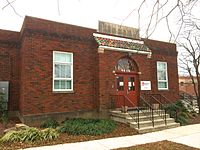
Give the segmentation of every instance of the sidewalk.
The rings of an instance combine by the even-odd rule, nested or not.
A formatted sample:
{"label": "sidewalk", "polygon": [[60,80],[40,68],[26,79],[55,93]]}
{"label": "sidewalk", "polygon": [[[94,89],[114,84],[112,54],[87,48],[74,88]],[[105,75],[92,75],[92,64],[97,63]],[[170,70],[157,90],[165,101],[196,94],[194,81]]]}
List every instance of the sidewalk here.
{"label": "sidewalk", "polygon": [[166,140],[170,141],[187,145],[193,147],[200,148],[200,124],[197,124],[193,125],[183,126],[171,129],[168,129],[161,131],[149,133],[138,135],[128,136],[122,137],[112,138],[82,142],[74,143],[62,144],[50,146],[46,146],[34,148],[29,148],[25,150],[66,150],[64,149],[71,150],[88,150],[92,149],[99,150],[106,150],[123,147],[128,147],[140,144],[142,144]]}

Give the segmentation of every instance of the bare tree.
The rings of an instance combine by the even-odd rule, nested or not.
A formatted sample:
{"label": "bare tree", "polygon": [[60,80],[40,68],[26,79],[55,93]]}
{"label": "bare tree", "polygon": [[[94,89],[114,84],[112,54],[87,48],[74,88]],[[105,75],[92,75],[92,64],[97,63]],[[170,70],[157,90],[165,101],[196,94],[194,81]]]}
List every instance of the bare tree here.
{"label": "bare tree", "polygon": [[199,22],[194,22],[193,18],[188,18],[185,22],[185,32],[183,32],[182,36],[179,40],[180,42],[178,43],[181,48],[182,48],[181,50],[183,51],[180,56],[180,67],[188,72],[188,73],[190,77],[191,78],[198,104],[200,111],[200,29],[198,23]]}
{"label": "bare tree", "polygon": [[[148,1],[150,0],[142,0],[138,1],[139,5],[135,8],[122,20],[121,24],[132,15],[136,16],[138,19],[138,27],[140,31],[143,30],[144,32],[143,37],[148,38],[152,36],[158,26],[158,25],[162,24],[162,26],[164,25],[167,29],[170,35],[169,41],[176,41],[178,38],[183,29],[183,26],[185,22],[185,17],[192,14],[194,9],[199,6],[200,6],[200,1],[198,0],[176,0],[172,1],[168,0],[154,0]],[[176,16],[176,30],[174,30],[175,26],[171,23],[175,17],[173,16]],[[148,14],[145,18],[141,16],[145,13]],[[143,24],[143,23],[145,19],[146,25]]]}
{"label": "bare tree", "polygon": [[6,1],[7,4],[6,5],[2,7],[2,10],[8,7],[11,7],[15,14],[19,16],[20,17],[22,17],[16,10],[14,6],[13,5],[13,4],[16,0],[11,1],[7,0]]}
{"label": "bare tree", "polygon": [[[197,12],[198,5],[200,7],[200,1],[196,0],[178,0],[174,1],[164,0],[154,0],[153,5],[151,5],[151,10],[149,14],[149,20],[145,30],[145,35],[147,39],[152,35],[159,24],[164,21],[171,36],[169,40],[170,41],[172,40],[178,43],[179,49],[181,67],[187,72],[191,78],[200,111],[200,17]],[[140,16],[144,10],[145,4],[147,4],[147,0],[142,0],[137,10],[138,16],[139,28],[140,30]],[[175,15],[177,22],[177,28],[175,33],[173,30],[174,26],[169,23],[173,20],[169,18]]]}

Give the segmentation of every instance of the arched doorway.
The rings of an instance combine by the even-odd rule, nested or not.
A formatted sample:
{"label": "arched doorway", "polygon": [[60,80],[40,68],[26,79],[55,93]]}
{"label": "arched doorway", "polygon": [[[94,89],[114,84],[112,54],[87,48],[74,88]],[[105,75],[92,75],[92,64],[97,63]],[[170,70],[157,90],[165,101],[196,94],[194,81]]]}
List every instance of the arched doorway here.
{"label": "arched doorway", "polygon": [[116,103],[116,107],[119,108],[120,108],[123,106],[133,107],[138,105],[139,91],[139,82],[138,67],[135,61],[128,57],[124,57],[124,58],[119,59],[117,63],[115,68],[116,82],[116,94],[118,97],[118,102]]}

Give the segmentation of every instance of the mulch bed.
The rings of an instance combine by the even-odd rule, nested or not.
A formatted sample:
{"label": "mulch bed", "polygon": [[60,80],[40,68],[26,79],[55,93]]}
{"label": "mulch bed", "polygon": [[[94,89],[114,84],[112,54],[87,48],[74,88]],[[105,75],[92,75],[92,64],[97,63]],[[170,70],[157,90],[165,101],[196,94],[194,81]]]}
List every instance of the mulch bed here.
{"label": "mulch bed", "polygon": [[[138,134],[137,131],[125,124],[119,123],[117,123],[117,127],[113,132],[109,134],[105,134],[97,136],[80,135],[72,136],[74,135],[69,135],[66,133],[61,133],[58,139],[56,139],[52,141],[43,141],[31,144],[29,143],[9,143],[1,145],[0,144],[0,149],[9,150],[11,149],[12,150],[21,148],[34,147],[48,145],[52,145],[66,143],[70,143],[86,141],[93,140],[108,138],[114,137],[125,136]],[[0,127],[1,125],[0,129],[4,129],[1,124]],[[11,123],[8,125],[11,126]],[[13,125],[14,127],[14,124]]]}
{"label": "mulch bed", "polygon": [[5,127],[0,121],[0,136],[3,134],[4,130],[15,126],[15,124],[20,123],[21,123],[19,119],[17,118],[9,118],[9,122]]}
{"label": "mulch bed", "polygon": [[[75,136],[69,135],[66,133],[64,133],[60,134],[59,138],[55,140],[51,141],[43,141],[35,143],[29,144],[31,143],[9,143],[1,145],[0,144],[0,149],[8,150],[12,149],[11,150],[23,148],[34,147],[47,145],[51,145],[67,143],[81,142],[85,141],[101,139],[115,137],[125,136],[134,135],[138,134],[137,131],[125,124],[119,123],[117,123],[117,128],[112,132],[113,133],[96,136],[81,135]],[[179,144],[167,141],[162,141],[160,142],[145,144],[140,147],[141,145],[135,146],[127,149],[130,150],[142,150],[146,149],[161,150],[182,149],[180,150],[194,150],[194,148],[188,147],[184,145]],[[19,119],[13,118],[9,122],[6,128],[0,123],[0,138],[3,134],[3,131],[7,128],[13,127],[16,123],[20,123]],[[193,124],[200,123],[200,116],[199,114],[196,118],[192,119],[190,119],[188,124]],[[170,148],[166,149],[167,145]],[[127,148],[126,149],[122,149],[122,150],[126,150]]]}
{"label": "mulch bed", "polygon": [[188,124],[196,124],[200,123],[200,114],[198,114],[198,116],[194,118],[188,120]]}
{"label": "mulch bed", "polygon": [[187,146],[187,145],[180,144],[168,141],[165,140],[165,141],[156,142],[152,143],[145,144],[133,146],[134,147],[121,148],[115,150],[199,150],[199,149]]}

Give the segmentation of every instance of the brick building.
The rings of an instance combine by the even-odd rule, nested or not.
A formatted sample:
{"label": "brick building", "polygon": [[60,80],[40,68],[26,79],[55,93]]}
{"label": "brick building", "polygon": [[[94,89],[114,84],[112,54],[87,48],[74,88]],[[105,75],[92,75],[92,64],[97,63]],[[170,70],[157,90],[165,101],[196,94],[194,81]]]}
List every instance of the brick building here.
{"label": "brick building", "polygon": [[197,90],[198,86],[197,79],[195,76],[194,79],[194,85],[191,78],[190,76],[179,76],[179,92],[182,92],[188,94],[192,96],[196,96],[195,89],[194,91],[194,86],[195,83],[195,87],[197,91],[199,90]]}
{"label": "brick building", "polygon": [[[111,99],[116,96],[122,96],[126,97],[130,103],[126,105],[134,104],[135,106],[139,105],[140,97],[146,93],[153,94],[162,95],[171,101],[176,101],[178,98],[178,81],[177,58],[176,44],[140,38],[138,30],[132,28],[101,22],[98,30],[91,29],[72,25],[59,23],[31,17],[25,17],[24,23],[20,32],[0,30],[0,81],[9,81],[9,91],[8,110],[18,115],[22,121],[27,122],[48,116],[59,117],[63,118],[67,116],[96,117],[106,116],[107,112],[112,106]],[[114,107],[121,107],[123,100],[119,101]]]}

